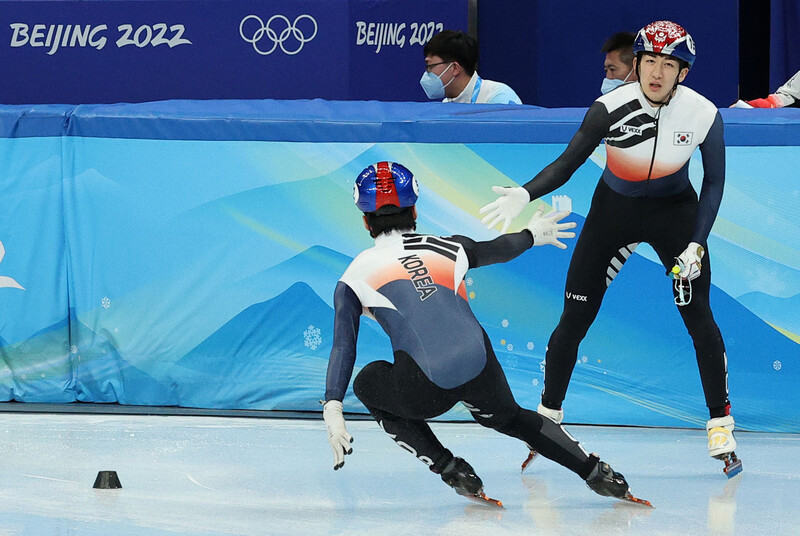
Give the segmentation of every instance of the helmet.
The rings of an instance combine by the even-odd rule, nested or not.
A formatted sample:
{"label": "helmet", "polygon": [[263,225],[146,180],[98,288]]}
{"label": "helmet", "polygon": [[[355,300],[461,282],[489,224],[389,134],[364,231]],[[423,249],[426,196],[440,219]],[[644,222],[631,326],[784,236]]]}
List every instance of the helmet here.
{"label": "helmet", "polygon": [[418,198],[418,187],[417,182],[412,173],[402,165],[397,163],[384,161],[368,166],[357,177],[354,187],[354,199],[357,206],[362,212],[374,212],[383,207],[389,205],[400,207],[409,207],[414,206]]}
{"label": "helmet", "polygon": [[640,52],[648,52],[673,56],[688,63],[691,68],[696,56],[694,41],[682,26],[670,21],[657,21],[651,23],[639,31],[636,37],[633,48],[634,55]]}

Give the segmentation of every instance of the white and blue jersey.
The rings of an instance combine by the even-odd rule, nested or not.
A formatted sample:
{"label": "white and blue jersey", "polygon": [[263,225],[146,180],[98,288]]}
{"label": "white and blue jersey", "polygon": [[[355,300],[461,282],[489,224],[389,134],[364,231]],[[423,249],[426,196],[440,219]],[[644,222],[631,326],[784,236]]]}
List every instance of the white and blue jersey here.
{"label": "white and blue jersey", "polygon": [[626,197],[666,197],[678,194],[689,186],[689,161],[693,152],[699,147],[702,157],[704,174],[692,242],[705,243],[717,214],[722,197],[725,174],[725,152],[722,120],[718,110],[712,103],[691,89],[680,85],[668,104],[655,108],[648,103],[638,83],[628,83],[598,98],[589,109],[579,129],[562,155],[524,185],[532,199],[536,199],[562,186],[605,138],[607,161],[601,178],[612,190]]}
{"label": "white and blue jersey", "polygon": [[379,235],[375,240],[375,246],[359,254],[345,271],[337,285],[334,296],[334,340],[328,367],[326,400],[342,400],[353,371],[360,315],[364,314],[375,319],[389,336],[394,352],[401,351],[409,355],[432,382],[443,389],[457,388],[479,375],[486,365],[487,351],[483,330],[470,309],[463,277],[469,268],[510,260],[533,245],[531,233],[526,230],[518,233],[507,234],[487,242],[476,242],[464,236],[441,237],[409,233],[390,232]]}

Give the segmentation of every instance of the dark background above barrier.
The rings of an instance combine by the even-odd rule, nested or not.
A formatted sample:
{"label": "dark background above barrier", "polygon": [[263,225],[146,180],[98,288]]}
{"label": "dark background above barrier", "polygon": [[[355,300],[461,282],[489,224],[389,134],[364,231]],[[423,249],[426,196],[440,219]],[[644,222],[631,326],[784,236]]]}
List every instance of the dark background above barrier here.
{"label": "dark background above barrier", "polygon": [[578,106],[587,105],[600,95],[600,87],[604,74],[603,68],[604,54],[599,51],[607,37],[619,31],[637,32],[643,26],[655,20],[672,20],[684,26],[693,37],[697,47],[697,60],[684,84],[698,91],[720,107],[727,106],[736,100],[739,76],[738,33],[738,2],[698,2],[691,0],[674,0],[670,2],[651,0],[616,0],[600,2],[588,2],[577,0],[519,2],[514,0],[494,0],[479,3],[479,32],[482,48],[482,72],[485,77],[503,79],[514,87],[524,102],[549,107]]}
{"label": "dark background above barrier", "polygon": [[650,21],[667,17],[684,25],[696,39],[699,58],[685,84],[710,98],[717,106],[726,107],[739,97],[756,98],[774,90],[799,69],[800,4],[796,0],[695,2],[691,0],[611,0],[599,3],[570,0],[559,2],[504,0],[285,0],[266,2],[251,0],[189,0],[49,1],[13,0],[0,3],[0,58],[6,74],[0,79],[0,101],[7,104],[139,102],[172,99],[284,99],[317,98],[345,100],[426,101],[418,82],[423,70],[423,44],[439,30],[476,28],[481,48],[480,75],[511,84],[525,103],[551,107],[585,107],[598,96],[603,75],[601,45],[607,36],[621,30],[635,31]]}
{"label": "dark background above barrier", "polygon": [[138,102],[180,98],[203,99],[316,98],[337,99],[424,100],[418,81],[424,69],[422,46],[434,33],[450,27],[467,29],[468,0],[382,1],[346,0],[287,0],[267,2],[250,0],[216,1],[203,0],[35,1],[3,1],[0,13],[0,60],[8,73],[0,83],[0,103],[51,103]]}

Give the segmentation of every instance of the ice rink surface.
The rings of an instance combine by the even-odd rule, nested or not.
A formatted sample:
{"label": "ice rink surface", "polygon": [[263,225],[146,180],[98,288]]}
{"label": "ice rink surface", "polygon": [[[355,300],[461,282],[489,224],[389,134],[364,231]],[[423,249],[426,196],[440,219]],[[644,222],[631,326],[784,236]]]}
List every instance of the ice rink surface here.
{"label": "ice rink surface", "polygon": [[[628,479],[634,493],[653,502],[653,509],[597,496],[575,475],[547,459],[537,459],[522,476],[519,469],[527,450],[522,443],[471,423],[432,425],[444,444],[471,463],[484,482],[487,494],[503,501],[505,510],[481,506],[458,496],[410,454],[400,449],[371,420],[347,421],[355,450],[341,470],[335,472],[322,420],[224,417],[21,413],[0,413],[0,535],[152,536],[169,535],[493,535],[547,534],[570,535],[794,535],[800,532],[800,434],[737,433],[744,472],[730,481],[721,473],[722,463],[707,457],[705,430],[566,426],[588,451],[595,451]],[[93,490],[94,479],[100,470],[116,470],[123,487],[116,490]]]}

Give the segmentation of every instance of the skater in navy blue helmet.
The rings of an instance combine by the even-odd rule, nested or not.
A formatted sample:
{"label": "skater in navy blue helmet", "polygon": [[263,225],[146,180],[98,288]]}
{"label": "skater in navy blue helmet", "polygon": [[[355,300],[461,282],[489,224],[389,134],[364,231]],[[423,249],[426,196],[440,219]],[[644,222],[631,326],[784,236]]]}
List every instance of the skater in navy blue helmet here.
{"label": "skater in navy blue helmet", "polygon": [[[588,110],[582,124],[563,153],[523,186],[514,188],[493,187],[500,197],[480,210],[490,227],[502,222],[504,231],[528,202],[561,187],[604,139],[608,157],[568,270],[563,313],[548,342],[544,387],[539,412],[560,423],[564,416],[562,405],[578,354],[578,347],[597,315],[607,289],[639,241],[649,243],[674,279],[675,301],[693,343],[709,416],[707,424],[709,456],[723,460],[729,477],[742,468],[735,454],[734,421],[730,411],[725,345],[709,305],[711,271],[707,240],[721,203],[725,178],[725,150],[722,117],[714,104],[682,84],[695,60],[695,43],[683,27],[670,21],[656,21],[639,30],[634,43],[634,65],[639,82],[627,84],[597,99]],[[699,198],[689,179],[689,160],[699,147],[704,173]]]}
{"label": "skater in navy blue helmet", "polygon": [[344,273],[335,290],[334,340],[328,367],[324,409],[323,413],[334,458],[334,469],[340,469],[351,449],[352,438],[346,430],[342,402],[354,369],[360,315],[372,316],[390,336],[395,362],[374,361],[363,367],[353,382],[354,393],[391,438],[429,467],[458,493],[473,499],[498,503],[484,495],[482,482],[470,465],[441,444],[425,420],[441,415],[461,401],[479,424],[524,441],[528,446],[578,474],[597,494],[631,499],[626,479],[593,454],[589,454],[558,424],[520,406],[515,401],[504,374],[492,350],[490,341],[470,309],[463,279],[468,269],[511,260],[533,246],[550,245],[566,248],[559,238],[572,238],[574,223],[559,223],[568,213],[535,214],[524,230],[481,243],[463,236],[440,237],[415,233],[417,184],[411,172],[398,163],[380,162],[364,169],[355,182],[355,201],[376,244],[358,255]]}

